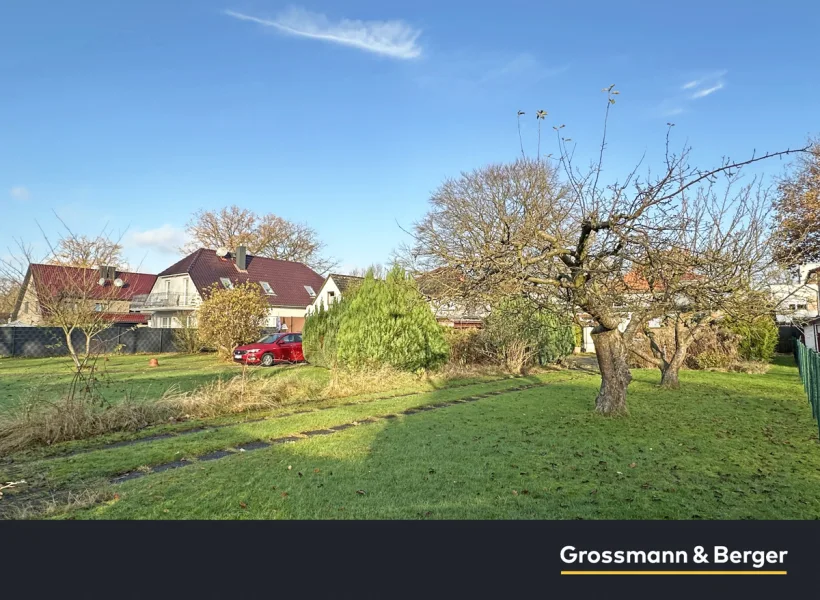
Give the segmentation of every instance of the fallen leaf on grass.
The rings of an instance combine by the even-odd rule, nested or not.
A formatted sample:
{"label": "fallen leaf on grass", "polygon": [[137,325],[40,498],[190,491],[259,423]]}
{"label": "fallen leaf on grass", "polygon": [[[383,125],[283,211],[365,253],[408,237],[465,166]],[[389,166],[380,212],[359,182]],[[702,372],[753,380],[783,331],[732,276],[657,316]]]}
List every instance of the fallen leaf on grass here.
{"label": "fallen leaf on grass", "polygon": [[245,509],[247,508],[247,504],[244,502],[240,502],[239,504],[241,508]]}
{"label": "fallen leaf on grass", "polygon": [[518,492],[515,490],[513,490],[512,493],[514,496],[518,496]]}
{"label": "fallen leaf on grass", "polygon": [[638,465],[634,462],[633,462],[628,465],[630,468],[634,468]]}
{"label": "fallen leaf on grass", "polygon": [[366,495],[367,492],[364,490],[358,490],[357,489],[356,494],[361,495]]}
{"label": "fallen leaf on grass", "polygon": [[282,498],[284,498],[288,497],[288,493],[287,492],[283,492],[281,495]]}
{"label": "fallen leaf on grass", "polygon": [[314,469],[314,473],[318,473],[316,474],[320,473],[320,469],[316,468]]}

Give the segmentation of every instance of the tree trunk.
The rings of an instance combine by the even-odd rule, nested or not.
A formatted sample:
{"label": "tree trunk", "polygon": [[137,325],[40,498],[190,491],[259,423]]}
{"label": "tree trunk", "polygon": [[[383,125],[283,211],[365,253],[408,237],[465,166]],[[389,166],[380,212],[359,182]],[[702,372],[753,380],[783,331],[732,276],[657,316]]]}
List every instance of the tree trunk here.
{"label": "tree trunk", "polygon": [[627,388],[632,379],[628,364],[628,351],[620,331],[616,329],[610,330],[603,329],[599,330],[599,325],[593,333],[594,343],[602,380],[600,390],[596,400],[596,411],[605,415],[622,415],[627,413],[626,398]]}
{"label": "tree trunk", "polygon": [[661,387],[668,389],[678,389],[680,385],[679,382],[679,366],[675,366],[671,363],[666,363],[661,369]]}
{"label": "tree trunk", "polygon": [[664,361],[663,367],[660,367],[661,373],[661,387],[669,389],[677,389],[680,387],[679,378],[679,372],[685,361],[689,347],[694,339],[694,335],[686,336],[678,336],[675,352],[670,361]]}
{"label": "tree trunk", "polygon": [[74,363],[76,369],[79,370],[81,365],[78,355],[74,347],[71,337],[73,330],[73,328],[69,329],[64,329],[64,334],[66,338],[67,346],[70,355]]}

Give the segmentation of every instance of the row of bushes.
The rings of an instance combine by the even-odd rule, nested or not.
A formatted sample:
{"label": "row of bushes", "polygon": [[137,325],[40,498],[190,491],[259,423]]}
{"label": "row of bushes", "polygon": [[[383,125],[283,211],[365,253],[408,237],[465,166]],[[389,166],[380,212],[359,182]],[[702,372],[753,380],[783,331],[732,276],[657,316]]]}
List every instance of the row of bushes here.
{"label": "row of bushes", "polygon": [[[688,349],[684,367],[691,369],[727,369],[741,361],[768,362],[774,355],[778,340],[778,327],[772,318],[763,316],[748,320],[728,320],[711,326],[703,330]],[[671,328],[659,328],[654,331],[656,341],[661,347],[674,344],[675,331]],[[651,353],[648,339],[644,336],[636,336],[634,343],[640,347],[647,354]],[[632,353],[631,358],[632,366],[642,368],[653,368],[654,366]]]}
{"label": "row of bushes", "polygon": [[449,329],[447,336],[451,350],[451,361],[462,365],[480,363],[501,365],[512,373],[522,373],[531,365],[546,365],[572,353],[575,345],[575,334],[572,323],[565,318],[542,308],[526,298],[512,297],[501,302],[485,320],[483,330],[463,330]]}
{"label": "row of bushes", "polygon": [[419,293],[414,279],[397,266],[382,281],[369,274],[357,289],[347,291],[343,299],[307,318],[303,331],[303,349],[306,359],[313,364],[328,367],[360,368],[385,365],[407,371],[436,368],[448,361],[463,365],[489,363],[502,365],[512,372],[520,373],[533,364],[545,365],[571,353],[575,344],[575,334],[569,321],[523,297],[507,298],[494,308],[481,331],[459,330],[439,326],[425,299]]}

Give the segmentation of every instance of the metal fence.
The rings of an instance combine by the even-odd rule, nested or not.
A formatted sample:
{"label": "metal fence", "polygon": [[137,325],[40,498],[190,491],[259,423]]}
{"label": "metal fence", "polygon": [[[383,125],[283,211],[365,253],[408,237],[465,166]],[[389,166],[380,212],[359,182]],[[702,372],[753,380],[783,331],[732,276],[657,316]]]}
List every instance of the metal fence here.
{"label": "metal fence", "polygon": [[814,350],[807,348],[800,340],[794,339],[795,355],[795,359],[797,363],[802,382],[812,409],[812,414],[818,424],[818,430],[820,433],[820,354]]}
{"label": "metal fence", "polygon": [[[118,352],[128,354],[177,352],[173,333],[174,329],[168,328],[128,327],[114,326],[92,337],[92,351],[102,353],[111,353]],[[50,357],[69,355],[64,332],[58,327],[0,327],[0,356],[17,357]],[[77,349],[85,347],[86,337],[82,331],[77,330],[72,333],[72,343]]]}

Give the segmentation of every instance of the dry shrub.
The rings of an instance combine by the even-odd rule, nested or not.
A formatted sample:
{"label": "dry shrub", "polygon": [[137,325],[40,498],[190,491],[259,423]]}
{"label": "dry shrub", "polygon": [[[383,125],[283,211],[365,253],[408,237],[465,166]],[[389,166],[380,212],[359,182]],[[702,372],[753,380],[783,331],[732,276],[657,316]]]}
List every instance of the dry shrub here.
{"label": "dry shrub", "polygon": [[750,374],[764,374],[768,372],[771,366],[769,363],[758,361],[739,361],[729,366],[729,371]]}
{"label": "dry shrub", "polygon": [[126,400],[118,404],[103,407],[75,399],[64,399],[56,402],[25,402],[17,409],[0,413],[0,455],[36,445],[49,445],[61,442],[91,437],[112,432],[135,431],[179,415],[172,407],[149,402],[143,403]]}
{"label": "dry shrub", "polygon": [[[713,326],[703,329],[689,347],[684,367],[691,369],[725,369],[738,361],[738,336],[722,328]],[[670,356],[674,353],[675,333],[673,328],[669,327],[653,329],[653,333],[657,343]],[[649,339],[645,336],[641,334],[635,336],[633,344],[647,354],[652,355]],[[637,368],[658,368],[653,364],[630,352],[630,366]]]}
{"label": "dry shrub", "polygon": [[261,378],[249,377],[245,374],[224,380],[217,380],[189,392],[169,391],[155,404],[163,406],[186,417],[207,418],[223,415],[273,409],[300,403],[319,397],[325,387],[319,382],[299,376],[298,372],[292,371],[275,377]]}
{"label": "dry shrub", "polygon": [[64,494],[27,502],[11,503],[5,506],[1,506],[0,519],[11,520],[20,520],[39,519],[61,515],[71,511],[89,507],[116,499],[117,493],[112,489],[99,488],[101,489],[86,489],[78,491],[71,490]]}
{"label": "dry shrub", "polygon": [[388,367],[354,371],[343,369],[337,369],[333,371],[330,381],[322,396],[328,399],[382,392],[394,389],[414,386],[419,380],[419,376],[405,371],[401,371]]}
{"label": "dry shrub", "polygon": [[450,354],[448,364],[464,365],[483,364],[489,362],[489,357],[486,350],[486,344],[481,333],[481,330],[473,328],[465,329],[460,329],[448,327],[443,327],[445,337],[450,347]]}
{"label": "dry shrub", "polygon": [[387,367],[353,371],[341,369],[334,370],[330,381],[326,384],[316,380],[300,376],[297,369],[274,377],[257,378],[240,375],[228,380],[218,380],[189,392],[169,392],[157,403],[169,406],[186,417],[207,418],[223,415],[268,410],[304,404],[314,401],[380,392],[402,387],[409,387],[418,382],[419,376]]}

